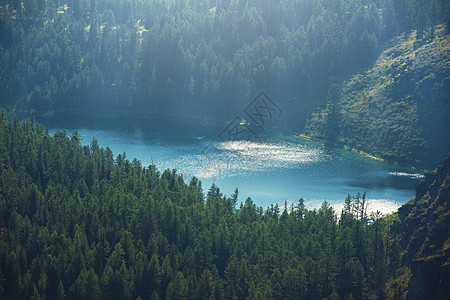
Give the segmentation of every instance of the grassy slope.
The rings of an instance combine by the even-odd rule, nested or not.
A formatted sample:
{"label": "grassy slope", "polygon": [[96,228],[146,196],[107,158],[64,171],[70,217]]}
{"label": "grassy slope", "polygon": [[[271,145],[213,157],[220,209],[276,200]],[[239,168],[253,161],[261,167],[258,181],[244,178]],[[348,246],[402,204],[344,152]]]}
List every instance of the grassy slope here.
{"label": "grassy slope", "polygon": [[314,138],[329,139],[331,135],[337,143],[353,148],[393,161],[424,167],[437,164],[446,154],[450,148],[450,103],[449,99],[450,85],[450,37],[443,26],[437,26],[434,40],[426,42],[417,40],[415,31],[403,34],[391,40],[372,67],[363,74],[356,74],[349,80],[342,84],[341,93],[335,104],[335,115],[337,119],[337,128],[331,128],[333,107],[330,103],[325,109],[313,114],[305,129],[305,133]]}

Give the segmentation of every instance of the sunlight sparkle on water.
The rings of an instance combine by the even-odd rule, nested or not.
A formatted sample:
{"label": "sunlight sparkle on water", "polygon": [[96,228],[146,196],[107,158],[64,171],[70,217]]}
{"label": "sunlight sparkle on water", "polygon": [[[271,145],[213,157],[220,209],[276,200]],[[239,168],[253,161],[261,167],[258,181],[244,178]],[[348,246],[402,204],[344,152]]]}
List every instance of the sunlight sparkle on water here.
{"label": "sunlight sparkle on water", "polygon": [[424,178],[424,175],[420,174],[413,173],[399,172],[388,172],[389,175],[397,176],[401,176],[408,177],[414,179],[419,179]]}
{"label": "sunlight sparkle on water", "polygon": [[[393,213],[402,205],[402,203],[388,199],[371,199],[367,198],[366,200],[367,205],[366,209],[368,217],[373,213],[379,212],[385,215]],[[333,208],[338,217],[340,216],[342,211],[344,207],[344,202],[341,198],[334,201],[329,199],[328,202]],[[307,209],[320,209],[324,201],[325,200],[310,200],[305,203]],[[288,201],[288,207],[291,207],[292,204],[296,205],[297,203],[291,202],[293,201]],[[281,202],[277,204],[281,207],[284,207],[284,201],[282,204]]]}
{"label": "sunlight sparkle on water", "polygon": [[[395,212],[402,204],[398,202],[388,199],[366,199],[367,201],[367,214],[369,215],[378,211],[385,215]],[[338,214],[339,215],[343,209],[344,205],[345,204],[341,200],[341,202],[332,204],[333,207]]]}
{"label": "sunlight sparkle on water", "polygon": [[223,142],[215,144],[216,152],[206,155],[198,155],[196,158],[200,161],[193,173],[200,178],[209,178],[223,175],[230,176],[238,175],[247,171],[261,171],[268,168],[292,168],[303,164],[316,162],[328,158],[320,149],[310,148],[297,144],[293,144],[277,140],[275,141],[269,139],[261,141],[233,141]]}

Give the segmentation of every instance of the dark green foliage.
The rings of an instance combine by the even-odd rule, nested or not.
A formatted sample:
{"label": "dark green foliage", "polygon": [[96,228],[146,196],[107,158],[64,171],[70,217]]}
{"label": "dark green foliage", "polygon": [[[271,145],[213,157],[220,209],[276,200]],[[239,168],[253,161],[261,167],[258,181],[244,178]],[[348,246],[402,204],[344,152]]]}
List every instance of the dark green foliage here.
{"label": "dark green foliage", "polygon": [[20,122],[15,118],[10,122],[2,111],[0,117],[0,258],[0,299],[28,299],[32,297],[45,297],[49,299],[165,299],[240,299],[249,298],[308,299],[365,298],[369,295],[383,295],[388,273],[399,264],[386,256],[398,250],[387,248],[384,219],[367,218],[361,209],[362,196],[349,197],[347,207],[338,220],[333,208],[325,202],[319,210],[306,210],[302,198],[297,205],[269,208],[264,212],[249,198],[236,210],[237,191],[229,198],[223,195],[217,186],[211,186],[204,201],[200,180],[193,178],[188,186],[175,171],[158,172],[154,166],[142,167],[138,161],[126,159],[124,154],[114,157],[109,149],[100,148],[95,140],[88,146],[82,146],[76,132],[69,138],[64,130],[48,137],[43,127],[30,118]]}
{"label": "dark green foliage", "polygon": [[54,110],[122,110],[143,111],[175,115],[190,113],[212,117],[230,118],[262,88],[286,107],[286,111],[294,109],[292,120],[303,118],[325,99],[328,87],[340,73],[349,74],[372,60],[377,53],[379,45],[401,32],[416,28],[426,35],[430,26],[446,21],[448,3],[443,0],[424,1],[406,0],[331,1],[327,0],[251,1],[160,1],[117,0],[84,1],[29,0],[21,2],[17,0],[1,0],[0,5],[0,90],[2,105],[9,109],[49,111]]}

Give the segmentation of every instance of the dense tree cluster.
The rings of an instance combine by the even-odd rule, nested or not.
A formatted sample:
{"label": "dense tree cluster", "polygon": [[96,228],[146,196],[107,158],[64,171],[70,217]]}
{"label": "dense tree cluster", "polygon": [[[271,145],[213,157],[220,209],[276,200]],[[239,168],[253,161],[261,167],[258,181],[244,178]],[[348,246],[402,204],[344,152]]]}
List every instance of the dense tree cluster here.
{"label": "dense tree cluster", "polygon": [[[253,1],[243,0],[194,0],[190,1],[170,0],[72,0],[0,0],[0,91],[3,105],[20,110],[36,109],[41,111],[75,109],[143,110],[174,115],[181,112],[225,118],[232,116],[262,88],[290,110],[294,108],[315,107],[326,99],[309,95],[327,88],[337,75],[350,73],[373,58],[379,45],[400,32],[414,28],[421,32],[445,19],[447,0],[345,0],[341,1],[319,0]],[[317,101],[311,104],[306,99]]]}
{"label": "dense tree cluster", "polygon": [[193,176],[188,185],[175,170],[160,173],[153,164],[144,168],[138,160],[129,161],[123,153],[114,157],[109,148],[101,149],[95,139],[87,146],[82,146],[77,131],[69,137],[63,130],[50,137],[41,125],[34,123],[33,116],[21,122],[16,118],[9,121],[3,111],[0,116],[0,299],[130,299],[143,298],[190,299],[243,299],[247,298],[304,299],[359,299],[385,295],[385,283],[398,267],[399,247],[392,239],[386,238],[386,219],[367,217],[365,195],[349,196],[339,219],[331,206],[325,202],[318,210],[306,210],[302,199],[297,203],[280,208],[276,205],[264,210],[248,198],[237,208],[238,190],[228,198],[213,184],[205,196],[200,181]]}

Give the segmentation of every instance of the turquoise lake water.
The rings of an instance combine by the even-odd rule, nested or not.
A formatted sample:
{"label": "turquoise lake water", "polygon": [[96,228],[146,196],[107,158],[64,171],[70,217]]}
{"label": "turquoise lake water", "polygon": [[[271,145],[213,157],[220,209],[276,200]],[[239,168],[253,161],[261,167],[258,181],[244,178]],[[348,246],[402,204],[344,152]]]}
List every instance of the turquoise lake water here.
{"label": "turquoise lake water", "polygon": [[366,192],[369,200],[369,210],[388,213],[396,209],[415,195],[414,185],[420,179],[421,174],[367,158],[351,152],[302,140],[291,142],[274,134],[244,141],[221,141],[219,134],[227,124],[216,122],[189,121],[176,119],[147,117],[132,115],[110,115],[65,113],[35,117],[53,133],[59,130],[66,129],[70,135],[74,130],[78,130],[82,138],[82,144],[89,144],[95,136],[102,147],[109,146],[115,155],[125,152],[128,159],[138,158],[145,166],[154,162],[160,171],[175,168],[188,182],[192,176],[197,176],[202,182],[205,193],[214,182],[225,195],[231,195],[235,188],[239,188],[239,202],[250,196],[257,205],[265,207],[277,203],[284,206],[285,201],[294,202],[303,197],[308,208],[318,208],[324,200],[330,202],[339,213],[346,196]]}

